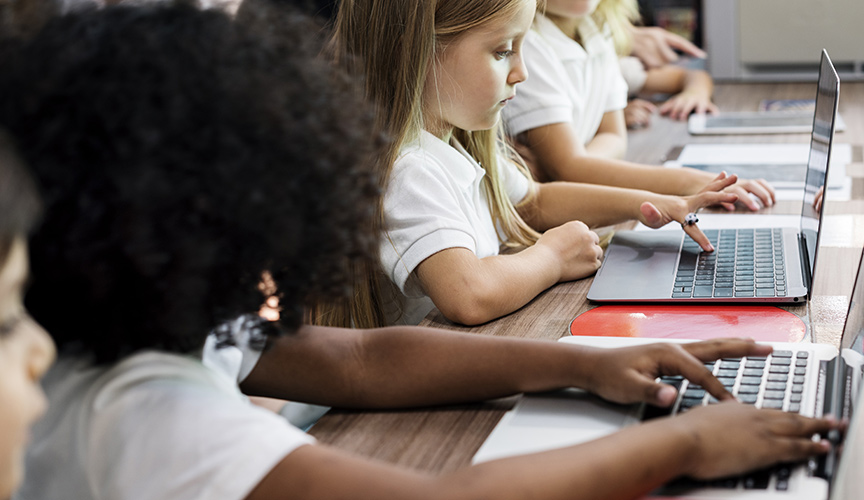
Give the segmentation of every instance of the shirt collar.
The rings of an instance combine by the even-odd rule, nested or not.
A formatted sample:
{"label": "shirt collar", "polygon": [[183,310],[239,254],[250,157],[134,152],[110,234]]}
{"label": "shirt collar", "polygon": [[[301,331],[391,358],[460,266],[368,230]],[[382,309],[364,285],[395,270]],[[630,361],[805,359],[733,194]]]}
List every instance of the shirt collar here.
{"label": "shirt collar", "polygon": [[423,130],[418,138],[419,148],[432,154],[448,173],[460,186],[467,187],[471,186],[485,175],[483,168],[464,148],[455,138],[451,138],[449,144],[427,131]]}
{"label": "shirt collar", "polygon": [[[583,45],[579,44],[559,29],[551,19],[539,13],[535,18],[533,29],[544,39],[556,54],[561,61],[583,60],[588,58],[595,44],[606,38],[608,30],[601,30],[590,16],[585,18],[580,24],[578,29]],[[597,37],[600,33],[603,37]]]}

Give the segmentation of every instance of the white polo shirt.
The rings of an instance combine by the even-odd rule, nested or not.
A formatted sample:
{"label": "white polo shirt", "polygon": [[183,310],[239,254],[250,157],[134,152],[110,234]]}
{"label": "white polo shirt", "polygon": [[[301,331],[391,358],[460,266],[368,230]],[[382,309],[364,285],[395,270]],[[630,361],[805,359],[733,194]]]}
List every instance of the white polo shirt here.
{"label": "white polo shirt", "polygon": [[633,98],[642,90],[647,80],[647,71],[641,61],[637,58],[633,56],[627,56],[619,58],[619,66],[623,77],[628,87],[628,95]]}
{"label": "white polo shirt", "polygon": [[[388,320],[392,324],[418,324],[434,306],[422,288],[413,273],[421,261],[442,250],[459,247],[468,249],[480,258],[498,254],[502,239],[493,222],[482,182],[486,171],[454,140],[448,144],[424,130],[417,141],[404,147],[392,170],[384,200],[385,234],[380,245],[380,259],[384,270],[402,295],[397,298],[402,311],[401,317],[394,312]],[[509,199],[516,205],[529,193],[530,181],[510,161],[502,158],[499,162]]]}
{"label": "white polo shirt", "polygon": [[145,351],[128,357],[111,366],[93,366],[80,359],[62,357],[49,372],[43,382],[50,404],[48,411],[33,428],[33,438],[27,450],[25,481],[14,500],[72,499],[77,500],[123,499],[128,500],[243,500],[283,458],[300,446],[315,443],[315,439],[287,423],[283,417],[250,404],[238,387],[238,371],[243,369],[239,359],[210,367],[200,357]]}
{"label": "white polo shirt", "polygon": [[602,32],[590,18],[586,18],[578,28],[584,47],[566,35],[550,20],[544,16],[538,15],[523,44],[523,54],[528,73],[528,79],[516,86],[516,96],[502,111],[508,135],[514,136],[531,129],[557,123],[571,123],[583,144],[587,144],[596,134],[604,113],[625,108],[627,101],[627,85],[621,74],[618,59],[607,27]]}

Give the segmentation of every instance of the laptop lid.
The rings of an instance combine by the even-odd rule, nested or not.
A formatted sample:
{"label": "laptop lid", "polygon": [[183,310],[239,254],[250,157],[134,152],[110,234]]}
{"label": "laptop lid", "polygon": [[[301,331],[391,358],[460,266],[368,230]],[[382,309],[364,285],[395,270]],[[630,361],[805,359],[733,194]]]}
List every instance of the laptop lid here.
{"label": "laptop lid", "polygon": [[[588,300],[603,302],[719,302],[737,303],[748,302],[797,302],[806,300],[811,294],[824,205],[825,190],[839,96],[839,78],[827,53],[824,49],[822,55],[805,182],[805,191],[802,197],[798,232],[786,231],[779,237],[786,252],[782,291],[778,284],[777,291],[766,297],[758,290],[749,291],[738,290],[736,277],[736,289],[725,289],[721,295],[715,288],[712,296],[710,282],[706,296],[703,286],[697,287],[695,281],[679,290],[676,275],[679,265],[679,255],[686,251],[693,259],[699,248],[689,250],[691,240],[685,239],[685,248],[680,247],[684,236],[681,231],[673,230],[650,231],[624,231],[616,233],[607,250],[603,264],[594,279],[588,293]],[[758,215],[769,218],[774,215]]]}
{"label": "laptop lid", "polygon": [[[864,469],[864,412],[856,407],[860,405],[863,373],[859,365],[856,375],[849,377],[849,397],[841,400],[843,404],[835,408],[835,413],[849,420],[850,424],[846,437],[835,458],[838,462],[837,471],[831,489],[831,499],[864,498],[864,483],[859,472]],[[864,364],[864,310],[864,253],[861,260],[850,300],[841,340],[842,355],[854,366],[856,362]]]}
{"label": "laptop lid", "polygon": [[[822,49],[821,59],[809,153],[801,211],[800,232],[804,240],[808,265],[805,269],[809,271],[808,280],[812,278],[815,266],[823,219],[824,205],[819,198],[824,196],[825,186],[833,141],[839,98],[839,77],[825,49]],[[808,298],[813,287],[808,287]]]}

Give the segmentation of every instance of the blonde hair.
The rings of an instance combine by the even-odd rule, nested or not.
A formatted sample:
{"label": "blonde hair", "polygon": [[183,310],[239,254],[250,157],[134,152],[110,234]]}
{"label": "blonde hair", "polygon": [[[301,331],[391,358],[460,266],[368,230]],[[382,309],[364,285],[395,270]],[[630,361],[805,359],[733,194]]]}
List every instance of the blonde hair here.
{"label": "blonde hair", "polygon": [[[428,73],[434,66],[438,55],[448,46],[469,30],[514,15],[520,4],[520,0],[343,0],[340,5],[329,50],[337,62],[364,76],[367,96],[376,109],[378,128],[390,137],[391,142],[378,160],[380,185],[385,191],[390,173],[402,147],[419,137],[424,125],[422,96]],[[516,158],[507,146],[499,123],[494,129],[479,131],[454,130],[453,136],[485,170],[484,189],[494,222],[500,227],[509,245],[531,245],[540,236],[519,215],[507,195],[499,168],[499,156],[503,153],[512,158]],[[383,325],[385,321],[382,305],[382,271],[365,268],[355,279],[355,297],[345,311],[319,313],[318,320],[343,326],[370,327]],[[383,208],[379,205],[379,226],[383,228]],[[529,175],[523,164],[517,160],[520,170]]]}
{"label": "blonde hair", "polygon": [[600,28],[606,25],[610,28],[612,39],[616,52],[620,56],[625,56],[630,54],[632,50],[632,37],[630,29],[641,19],[637,0],[601,0],[591,17]]}

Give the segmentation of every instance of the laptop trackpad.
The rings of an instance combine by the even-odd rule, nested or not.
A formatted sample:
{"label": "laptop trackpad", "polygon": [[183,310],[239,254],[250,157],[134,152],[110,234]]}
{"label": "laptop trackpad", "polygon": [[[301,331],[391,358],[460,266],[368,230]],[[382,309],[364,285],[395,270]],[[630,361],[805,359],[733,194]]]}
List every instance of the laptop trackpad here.
{"label": "laptop trackpad", "polygon": [[616,233],[607,252],[602,266],[594,280],[588,298],[592,300],[633,300],[670,299],[682,236],[681,231],[623,231]]}
{"label": "laptop trackpad", "polygon": [[515,408],[505,415],[475,455],[472,462],[477,463],[509,456],[531,453],[583,443],[615,432],[628,424],[637,422],[640,405],[618,405],[609,403],[578,389],[567,389],[561,391],[523,396]]}
{"label": "laptop trackpad", "polygon": [[534,426],[564,428],[587,429],[592,432],[611,432],[619,429],[634,418],[638,407],[633,405],[620,405],[608,402],[598,397],[583,391],[573,389],[551,393],[526,395],[519,403],[520,407],[514,416],[512,424],[516,426]]}
{"label": "laptop trackpad", "polygon": [[[553,448],[588,441],[614,432],[638,420],[639,405],[620,405],[608,402],[596,396],[577,389],[569,389],[550,393],[527,395],[520,401],[519,406],[514,413],[511,425],[516,429],[521,428],[542,429],[541,435],[550,430],[556,436]],[[540,435],[534,435],[536,440]]]}

